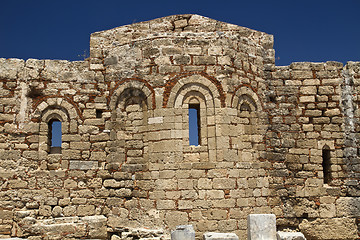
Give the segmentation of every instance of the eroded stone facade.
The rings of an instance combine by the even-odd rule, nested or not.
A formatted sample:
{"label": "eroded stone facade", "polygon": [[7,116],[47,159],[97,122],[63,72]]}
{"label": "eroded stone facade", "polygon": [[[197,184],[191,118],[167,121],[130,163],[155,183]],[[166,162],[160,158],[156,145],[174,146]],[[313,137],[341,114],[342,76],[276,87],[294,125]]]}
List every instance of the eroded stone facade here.
{"label": "eroded stone facade", "polygon": [[[252,213],[274,213],[277,217],[278,229],[299,229],[309,239],[355,239],[359,237],[360,199],[359,124],[360,62],[350,62],[345,66],[337,62],[316,63],[304,62],[281,67],[275,66],[272,35],[194,15],[177,15],[134,24],[92,34],[90,40],[90,58],[83,61],[0,59],[0,233],[2,237],[18,237],[32,239],[120,239],[166,237],[177,224],[192,224],[199,235],[204,232],[234,232],[242,239],[246,239],[247,216]],[[195,104],[199,109],[200,146],[189,146],[188,107]],[[53,151],[49,134],[53,120],[62,122],[62,148]]]}

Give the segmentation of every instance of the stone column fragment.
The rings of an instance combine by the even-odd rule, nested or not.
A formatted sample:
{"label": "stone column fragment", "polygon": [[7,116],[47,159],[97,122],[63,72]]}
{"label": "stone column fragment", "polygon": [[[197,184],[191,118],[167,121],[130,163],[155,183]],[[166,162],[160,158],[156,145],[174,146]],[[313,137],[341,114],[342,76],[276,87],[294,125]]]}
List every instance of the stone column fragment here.
{"label": "stone column fragment", "polygon": [[300,232],[283,232],[279,231],[278,233],[277,231],[277,240],[306,240],[305,236]]}
{"label": "stone column fragment", "polygon": [[248,231],[248,240],[275,240],[277,239],[276,234],[276,218],[274,214],[250,214],[248,217],[247,221],[248,225],[247,227]]}
{"label": "stone column fragment", "polygon": [[203,238],[205,240],[239,240],[238,236],[234,233],[223,233],[207,232],[208,233],[204,233]]}
{"label": "stone column fragment", "polygon": [[192,225],[178,225],[177,227],[176,225],[176,230],[172,231],[171,234],[171,240],[195,240],[195,233],[194,229]]}

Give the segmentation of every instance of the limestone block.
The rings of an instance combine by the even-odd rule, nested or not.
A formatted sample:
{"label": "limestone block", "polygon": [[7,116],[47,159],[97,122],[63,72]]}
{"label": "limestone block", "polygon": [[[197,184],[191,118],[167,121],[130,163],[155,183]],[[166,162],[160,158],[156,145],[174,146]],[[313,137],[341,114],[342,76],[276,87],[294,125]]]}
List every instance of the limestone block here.
{"label": "limestone block", "polygon": [[338,217],[342,217],[342,216],[346,217],[351,216],[356,217],[360,217],[360,198],[358,197],[340,197],[336,202],[336,213]]}
{"label": "limestone block", "polygon": [[156,124],[163,123],[163,117],[151,117],[153,118],[148,118],[148,124]]}
{"label": "limestone block", "polygon": [[104,187],[109,188],[120,188],[121,186],[121,182],[117,181],[114,179],[108,179],[104,180],[104,184],[103,182]]}
{"label": "limestone block", "polygon": [[198,186],[197,184],[198,189],[212,189],[212,183],[211,179],[205,178],[201,178],[199,179],[198,180]]}
{"label": "limestone block", "polygon": [[276,218],[274,214],[250,214],[247,219],[248,223],[248,240],[260,240],[264,239],[271,240],[276,240]]}
{"label": "limestone block", "polygon": [[277,234],[277,240],[306,240],[305,236],[300,232],[284,232],[278,231]]}
{"label": "limestone block", "polygon": [[97,152],[91,152],[91,155],[90,160],[102,160],[106,159],[106,153],[101,151],[101,152],[99,151]]}
{"label": "limestone block", "polygon": [[157,203],[157,208],[160,209],[175,209],[175,202],[171,200],[158,200]]}
{"label": "limestone block", "polygon": [[210,209],[206,211],[203,211],[203,215],[206,216],[207,219],[212,220],[223,220],[227,218],[228,212],[227,210],[219,209]]}
{"label": "limestone block", "polygon": [[90,149],[91,144],[88,142],[70,142],[70,148],[78,150],[86,150]]}
{"label": "limestone block", "polygon": [[95,206],[93,205],[79,205],[77,209],[77,214],[78,216],[82,216],[93,215],[95,212]]}
{"label": "limestone block", "polygon": [[105,216],[101,215],[96,215],[98,216],[87,216],[82,218],[82,220],[88,224],[89,230],[89,237],[92,239],[106,239],[107,235],[107,226],[106,228],[107,219]]}
{"label": "limestone block", "polygon": [[[25,238],[0,238],[3,240],[28,240]],[[11,227],[11,226],[10,225],[10,227]]]}
{"label": "limestone block", "polygon": [[212,65],[216,63],[215,57],[209,56],[194,56],[194,64],[197,65]]}
{"label": "limestone block", "polygon": [[171,232],[171,240],[195,240],[195,232],[192,225],[178,225],[177,227],[176,225],[176,230],[172,231]]}
{"label": "limestone block", "polygon": [[13,180],[9,180],[8,183],[8,188],[18,189],[23,188],[27,188],[28,184],[26,181],[23,181],[19,179],[15,179]]}
{"label": "limestone block", "polygon": [[300,88],[300,93],[308,95],[315,95],[317,92],[316,86],[305,86]]}
{"label": "limestone block", "polygon": [[203,239],[206,240],[237,240],[239,239],[237,235],[234,233],[222,233],[210,232],[206,232],[205,234],[204,232]]}
{"label": "limestone block", "polygon": [[315,102],[315,96],[300,96],[300,102],[304,103],[305,102]]}
{"label": "limestone block", "polygon": [[234,189],[236,184],[236,180],[235,179],[221,178],[215,178],[213,181],[213,188],[216,189]]}
{"label": "limestone block", "polygon": [[[358,235],[357,234],[357,229],[355,219],[343,218],[334,218],[330,219],[323,219],[309,220],[305,219],[300,223],[299,227],[300,231],[306,235],[311,236],[311,239],[357,239]],[[323,237],[326,236],[326,238]]]}
{"label": "limestone block", "polygon": [[176,226],[180,223],[180,224],[184,224],[184,225],[188,223],[188,215],[186,212],[176,211],[167,211],[165,215],[165,223],[170,227],[168,228],[172,228]]}
{"label": "limestone block", "polygon": [[13,218],[13,212],[8,210],[0,210],[0,219],[4,221],[5,220],[12,220]]}
{"label": "limestone block", "polygon": [[82,170],[97,169],[98,167],[98,162],[96,161],[70,161],[70,164],[69,169],[77,169]]}

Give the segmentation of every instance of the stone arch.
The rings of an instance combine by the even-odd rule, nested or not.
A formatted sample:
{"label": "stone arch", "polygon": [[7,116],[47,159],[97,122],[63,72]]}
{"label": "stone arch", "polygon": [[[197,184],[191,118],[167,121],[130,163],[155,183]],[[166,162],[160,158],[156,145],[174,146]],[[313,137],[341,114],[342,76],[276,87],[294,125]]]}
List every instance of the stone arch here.
{"label": "stone arch", "polygon": [[[33,108],[34,110],[32,114],[31,113],[32,117],[40,119],[43,115],[45,112],[45,110],[54,109],[52,110],[58,109],[58,110],[62,109],[62,111],[66,112],[67,117],[69,121],[72,120],[79,118],[82,120],[83,118],[80,110],[76,104],[70,99],[64,96],[47,96],[34,104]],[[63,117],[65,117],[65,116],[58,113]]]}
{"label": "stone arch", "polygon": [[70,120],[68,111],[62,107],[56,106],[49,106],[41,112],[41,122],[48,122],[52,119],[56,119],[62,122],[67,122]]}
{"label": "stone arch", "polygon": [[49,153],[61,153],[61,146],[54,148],[51,143],[52,143],[52,122],[57,121],[61,122],[61,131],[60,136],[56,136],[62,141],[62,137],[63,133],[68,133],[69,129],[69,124],[70,120],[68,111],[62,107],[56,106],[49,106],[41,113],[40,130],[40,134],[39,151],[43,150]]}
{"label": "stone arch", "polygon": [[231,101],[231,107],[236,109],[240,112],[245,110],[248,112],[258,112],[262,110],[262,105],[260,100],[258,96],[252,88],[248,86],[241,86],[236,89],[236,90],[233,95]]}
{"label": "stone arch", "polygon": [[126,79],[122,81],[119,82],[114,88],[115,89],[111,92],[110,105],[109,103],[111,111],[112,110],[116,109],[119,103],[120,99],[120,95],[124,93],[126,89],[137,89],[142,92],[145,97],[146,97],[146,101],[147,109],[151,109],[149,108],[155,109],[156,105],[155,100],[155,92],[153,88],[144,80],[135,78],[130,78],[132,79]]}
{"label": "stone arch", "polygon": [[[45,160],[46,166],[48,170],[54,170],[60,168],[62,159],[62,154],[63,147],[68,148],[70,142],[62,140],[62,135],[71,133],[70,125],[72,125],[72,132],[75,133],[77,132],[77,121],[74,119],[78,117],[75,109],[70,107],[71,104],[67,105],[65,101],[61,101],[61,98],[48,98],[47,101],[44,101],[38,105],[34,114],[35,116],[39,115],[38,118],[40,120],[39,127],[39,144],[38,151],[40,160]],[[62,142],[61,146],[54,147],[51,140],[52,132],[52,122],[59,121],[61,124],[61,129],[60,136],[58,136]]]}
{"label": "stone arch", "polygon": [[115,105],[117,109],[118,108],[119,108],[124,111],[127,106],[136,104],[141,105],[141,106],[143,110],[147,110],[148,108],[147,96],[144,93],[144,92],[137,88],[126,88],[119,96]]}
{"label": "stone arch", "polygon": [[212,99],[206,98],[203,92],[193,88],[189,87],[184,95],[178,98],[175,103],[175,108],[183,108],[183,119],[186,119],[185,115],[188,115],[185,130],[189,133],[183,135],[183,142],[187,147],[190,140],[190,131],[189,123],[190,118],[188,113],[189,109],[195,107],[198,112],[197,120],[199,124],[198,128],[198,135],[199,143],[197,144],[204,146],[208,144],[207,121],[207,117],[209,116],[209,112],[213,112],[209,109],[214,109],[214,105]]}
{"label": "stone arch", "polygon": [[116,170],[120,168],[124,171],[128,171],[132,172],[138,170],[133,166],[138,166],[139,164],[145,167],[143,160],[146,156],[146,143],[144,141],[144,135],[146,132],[148,110],[155,107],[154,96],[154,92],[144,83],[140,81],[126,81],[113,92],[113,96],[111,97],[110,108],[112,112],[111,117],[112,131],[111,135],[113,136],[111,140],[113,140],[116,147],[111,150],[106,166],[107,169]]}
{"label": "stone arch", "polygon": [[220,82],[204,73],[185,73],[187,74],[180,75],[167,82],[164,93],[163,107],[176,107],[176,103],[178,103],[178,99],[184,96],[184,91],[193,91],[195,90],[201,92],[205,96],[206,100],[210,102],[211,98],[212,104],[216,108],[225,107],[225,97],[223,89]]}
{"label": "stone arch", "polygon": [[264,116],[262,111],[263,107],[259,98],[255,91],[249,86],[245,85],[242,85],[235,89],[230,102],[230,107],[236,110],[236,116],[234,112],[234,119],[233,121],[237,123],[235,128],[237,133],[240,133],[236,136],[232,137],[233,149],[238,149],[239,159],[241,161],[249,161],[250,158],[252,162],[257,160],[259,156],[258,152],[256,148],[260,147],[260,143],[263,142],[267,135],[263,132],[264,126]]}
{"label": "stone arch", "polygon": [[[183,123],[182,127],[183,148],[186,151],[203,151],[203,154],[216,154],[215,151],[207,151],[210,149],[216,149],[216,142],[215,140],[216,136],[208,136],[209,134],[208,130],[214,128],[214,124],[213,120],[216,108],[221,108],[225,102],[222,101],[225,99],[222,95],[222,87],[220,91],[215,84],[208,78],[200,74],[188,74],[171,81],[173,81],[174,85],[167,88],[168,94],[164,93],[164,99],[163,106],[174,109],[175,110],[181,112]],[[189,114],[190,108],[196,108],[199,114],[197,120],[199,120],[198,131],[199,141],[199,145],[196,150],[191,147],[189,139],[190,135],[189,120]]]}
{"label": "stone arch", "polygon": [[215,104],[214,97],[212,94],[211,90],[205,86],[197,83],[190,82],[185,84],[179,88],[175,87],[174,86],[174,90],[177,90],[176,95],[175,93],[170,95],[169,104],[170,106],[174,108],[178,108],[182,106],[185,100],[190,96],[198,96],[205,103],[207,108],[215,108]]}

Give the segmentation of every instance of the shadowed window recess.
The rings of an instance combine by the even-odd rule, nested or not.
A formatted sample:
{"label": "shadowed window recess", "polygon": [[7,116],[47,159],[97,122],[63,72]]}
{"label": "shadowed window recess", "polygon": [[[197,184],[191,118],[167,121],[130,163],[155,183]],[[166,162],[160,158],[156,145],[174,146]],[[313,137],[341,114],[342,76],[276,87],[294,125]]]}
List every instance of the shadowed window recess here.
{"label": "shadowed window recess", "polygon": [[326,144],[323,148],[322,153],[322,158],[323,176],[324,184],[327,184],[331,182],[331,153],[330,149]]}
{"label": "shadowed window recess", "polygon": [[201,144],[200,138],[201,140],[200,129],[200,104],[189,104],[189,144],[197,146]]}
{"label": "shadowed window recess", "polygon": [[60,121],[56,119],[53,119],[49,121],[48,126],[48,137],[50,149],[50,153],[61,153],[62,135],[61,121]]}

